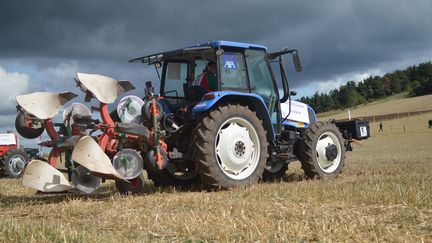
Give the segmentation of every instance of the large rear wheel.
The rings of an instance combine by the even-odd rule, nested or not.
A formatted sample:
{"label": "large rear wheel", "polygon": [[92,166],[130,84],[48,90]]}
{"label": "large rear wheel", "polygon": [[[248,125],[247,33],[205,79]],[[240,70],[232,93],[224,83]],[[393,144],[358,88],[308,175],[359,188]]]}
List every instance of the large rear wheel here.
{"label": "large rear wheel", "polygon": [[245,106],[228,104],[222,106],[210,112],[207,116],[202,119],[197,128],[195,135],[193,147],[194,159],[198,166],[198,171],[204,183],[212,186],[226,188],[230,187],[247,185],[257,181],[261,178],[268,155],[267,150],[268,144],[266,136],[266,132],[256,114]]}
{"label": "large rear wheel", "polygon": [[343,167],[345,162],[345,150],[344,140],[338,128],[333,123],[327,122],[317,122],[313,124],[303,133],[302,140],[299,147],[298,155],[304,171],[307,177],[312,178],[319,178],[334,177],[341,173]]}

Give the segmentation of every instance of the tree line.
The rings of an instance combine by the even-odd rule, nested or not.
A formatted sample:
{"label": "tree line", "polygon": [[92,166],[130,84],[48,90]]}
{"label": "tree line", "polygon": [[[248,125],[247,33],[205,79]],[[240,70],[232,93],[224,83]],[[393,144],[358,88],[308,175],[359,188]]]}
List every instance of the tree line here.
{"label": "tree line", "polygon": [[411,66],[403,70],[397,70],[391,73],[387,73],[381,77],[382,76],[371,76],[358,83],[350,81],[336,89],[332,90],[328,93],[320,93],[316,92],[313,96],[309,97],[303,96],[298,100],[309,105],[318,113],[331,110],[348,108],[380,99],[384,98],[391,95],[403,92],[407,92],[412,96],[419,96],[428,94],[432,94],[432,65],[431,61],[417,65]]}

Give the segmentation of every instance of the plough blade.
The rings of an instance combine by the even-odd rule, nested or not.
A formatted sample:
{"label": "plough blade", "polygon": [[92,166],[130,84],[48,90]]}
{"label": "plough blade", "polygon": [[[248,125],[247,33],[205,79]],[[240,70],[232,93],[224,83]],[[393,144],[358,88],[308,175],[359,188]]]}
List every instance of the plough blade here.
{"label": "plough blade", "polygon": [[97,74],[93,74],[77,73],[76,81],[84,88],[88,91],[92,93],[95,97],[97,99],[103,103],[110,104],[114,102],[118,97],[118,96],[127,91],[135,89],[135,87],[128,81],[118,81],[108,77]]}
{"label": "plough blade", "polygon": [[60,93],[40,92],[37,92],[24,95],[16,96],[16,100],[19,106],[27,112],[32,115],[39,119],[43,120],[52,118],[58,114],[63,105],[69,101],[77,96],[77,95],[71,92]]}
{"label": "plough blade", "polygon": [[68,181],[62,173],[50,165],[46,162],[39,160],[32,160],[27,166],[24,172],[23,179],[23,185],[43,192],[60,192],[67,191],[74,188],[70,185]]}
{"label": "plough blade", "polygon": [[126,179],[119,175],[111,163],[110,159],[99,146],[93,138],[88,136],[84,136],[74,147],[72,154],[72,160],[77,163],[85,167],[92,172],[97,174],[103,177],[114,177],[123,181],[127,181]]}

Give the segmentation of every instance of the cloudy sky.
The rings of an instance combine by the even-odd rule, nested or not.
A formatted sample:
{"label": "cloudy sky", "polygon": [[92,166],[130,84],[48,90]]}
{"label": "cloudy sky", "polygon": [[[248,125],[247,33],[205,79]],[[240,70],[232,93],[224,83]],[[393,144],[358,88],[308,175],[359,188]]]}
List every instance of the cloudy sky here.
{"label": "cloudy sky", "polygon": [[14,97],[19,94],[37,91],[72,91],[80,94],[72,79],[77,71],[102,74],[116,78],[130,80],[137,88],[136,94],[142,93],[144,81],[158,79],[153,69],[148,66],[126,63],[131,58],[160,51],[180,48],[192,44],[206,42],[210,40],[227,40],[262,44],[274,52],[282,47],[299,49],[304,71],[297,74],[289,67],[291,86],[299,92],[299,96],[312,94],[317,91],[326,92],[350,80],[360,81],[370,75],[378,75],[432,59],[432,0],[360,0],[293,1],[289,0],[270,1],[244,0],[240,1],[228,0],[217,1],[195,0],[157,1],[131,0],[127,1],[107,0],[99,1],[67,0],[2,0],[0,4],[0,92],[0,132],[13,128],[14,119],[16,114]]}

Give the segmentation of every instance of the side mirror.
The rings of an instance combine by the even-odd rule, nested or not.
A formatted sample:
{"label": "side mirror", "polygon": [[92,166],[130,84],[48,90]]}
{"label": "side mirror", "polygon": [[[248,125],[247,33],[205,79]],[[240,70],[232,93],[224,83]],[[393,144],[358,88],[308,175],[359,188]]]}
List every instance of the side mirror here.
{"label": "side mirror", "polygon": [[291,95],[289,96],[296,96],[297,94],[297,92],[293,90],[291,90],[289,94]]}
{"label": "side mirror", "polygon": [[295,68],[295,69],[297,72],[301,72],[302,71],[302,67],[298,53],[294,53],[292,56],[293,61]]}

